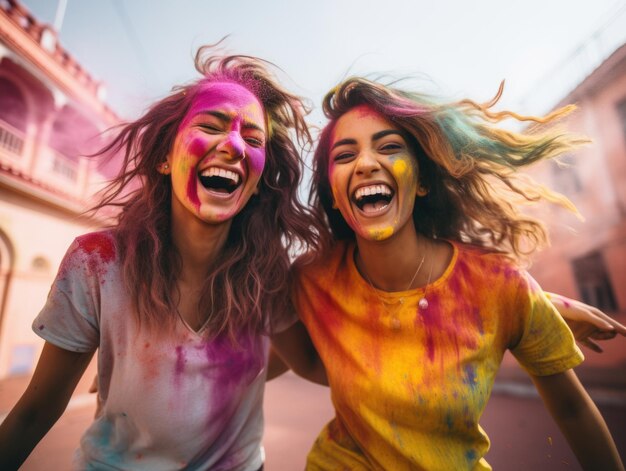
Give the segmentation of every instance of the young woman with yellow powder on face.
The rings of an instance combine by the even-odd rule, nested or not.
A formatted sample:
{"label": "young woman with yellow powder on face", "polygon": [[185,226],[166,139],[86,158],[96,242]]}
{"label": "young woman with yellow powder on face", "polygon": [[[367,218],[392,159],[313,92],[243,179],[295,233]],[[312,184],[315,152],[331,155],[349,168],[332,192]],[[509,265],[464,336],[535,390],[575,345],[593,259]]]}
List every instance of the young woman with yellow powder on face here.
{"label": "young woman with yellow powder on face", "polygon": [[[582,143],[576,138],[539,124],[554,121],[569,110],[559,110],[544,120],[490,111],[491,104],[482,106],[469,101],[439,105],[418,94],[408,93],[362,79],[349,79],[328,93],[323,108],[330,122],[322,131],[314,159],[312,202],[329,227],[321,250],[301,258],[295,265],[294,301],[326,368],[336,416],[322,431],[308,457],[308,470],[432,470],[491,469],[484,457],[490,444],[479,423],[504,352],[509,349],[530,375],[547,406],[585,469],[623,469],[617,450],[601,416],[571,370],[583,360],[572,335],[544,293],[519,262],[547,239],[542,225],[516,211],[513,201],[547,199],[568,206],[567,199],[517,177],[515,169],[559,155]],[[507,116],[536,122],[539,128],[532,134],[511,133],[493,126]]]}

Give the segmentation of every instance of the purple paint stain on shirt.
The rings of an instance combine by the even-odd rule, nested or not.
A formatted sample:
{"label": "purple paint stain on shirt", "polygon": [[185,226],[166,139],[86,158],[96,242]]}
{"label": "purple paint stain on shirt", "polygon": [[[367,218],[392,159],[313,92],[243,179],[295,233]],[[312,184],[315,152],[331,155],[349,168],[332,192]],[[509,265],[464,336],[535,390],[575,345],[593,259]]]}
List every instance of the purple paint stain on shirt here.
{"label": "purple paint stain on shirt", "polygon": [[474,389],[477,385],[476,373],[473,365],[465,365],[464,368],[464,375],[463,382],[471,388]]}
{"label": "purple paint stain on shirt", "polygon": [[175,376],[175,381],[177,385],[179,385],[183,374],[185,369],[186,357],[186,353],[183,347],[179,345],[180,346],[176,346],[176,353]]}
{"label": "purple paint stain on shirt", "polygon": [[233,345],[226,335],[206,342],[203,348],[207,359],[208,366],[203,375],[221,385],[209,399],[214,410],[221,410],[221,415],[225,421],[230,419],[237,406],[232,399],[241,390],[245,389],[263,370],[265,363],[265,356],[261,336],[242,336],[238,337],[239,346]]}
{"label": "purple paint stain on shirt", "polygon": [[38,326],[39,331],[40,330],[42,330],[46,327],[42,324]]}

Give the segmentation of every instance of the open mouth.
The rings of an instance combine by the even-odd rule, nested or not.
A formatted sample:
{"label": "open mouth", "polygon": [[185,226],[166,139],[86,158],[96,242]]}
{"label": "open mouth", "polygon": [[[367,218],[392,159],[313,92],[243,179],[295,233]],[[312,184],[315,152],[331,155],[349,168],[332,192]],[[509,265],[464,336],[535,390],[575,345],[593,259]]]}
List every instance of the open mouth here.
{"label": "open mouth", "polygon": [[242,180],[240,175],[232,171],[214,167],[210,167],[210,168],[203,170],[199,175],[200,182],[205,189],[220,193],[231,194],[241,185]]}
{"label": "open mouth", "polygon": [[390,187],[384,184],[376,184],[358,188],[354,193],[352,199],[360,210],[367,214],[372,214],[380,211],[386,208],[392,200],[394,193]]}

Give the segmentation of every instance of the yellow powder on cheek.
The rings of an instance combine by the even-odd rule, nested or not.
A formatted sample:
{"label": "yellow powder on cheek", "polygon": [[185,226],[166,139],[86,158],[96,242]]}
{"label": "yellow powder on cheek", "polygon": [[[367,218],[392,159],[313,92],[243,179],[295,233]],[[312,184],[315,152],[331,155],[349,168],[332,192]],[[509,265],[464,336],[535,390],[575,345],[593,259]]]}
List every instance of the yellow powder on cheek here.
{"label": "yellow powder on cheek", "polygon": [[393,173],[396,178],[400,178],[405,176],[405,174],[409,169],[409,168],[405,160],[397,160],[393,162],[393,168],[392,166]]}
{"label": "yellow powder on cheek", "polygon": [[370,237],[374,240],[384,240],[388,238],[392,235],[394,231],[393,227],[390,226],[382,229],[373,229],[369,231]]}

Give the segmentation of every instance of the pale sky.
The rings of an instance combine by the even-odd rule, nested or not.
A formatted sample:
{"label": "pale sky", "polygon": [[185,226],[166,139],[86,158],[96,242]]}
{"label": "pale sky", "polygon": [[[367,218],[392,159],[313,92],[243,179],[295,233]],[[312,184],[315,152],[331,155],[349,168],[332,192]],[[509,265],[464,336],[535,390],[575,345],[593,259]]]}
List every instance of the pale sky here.
{"label": "pale sky", "polygon": [[[494,94],[501,80],[506,79],[507,84],[501,105],[524,112],[539,113],[547,110],[615,49],[626,41],[626,0],[437,0],[318,0],[306,2],[295,0],[191,0],[169,1],[143,0],[68,0],[60,35],[61,43],[96,77],[106,82],[108,103],[125,119],[134,119],[153,101],[166,95],[171,86],[197,78],[191,60],[197,46],[231,35],[225,44],[229,52],[255,55],[274,62],[284,70],[283,83],[298,94],[308,97],[317,109],[325,92],[347,75],[388,74],[398,78],[416,76],[421,80],[414,85],[453,99],[468,97],[485,102]],[[54,23],[57,0],[22,0],[40,21]],[[312,117],[313,122],[322,123],[318,110]]]}

